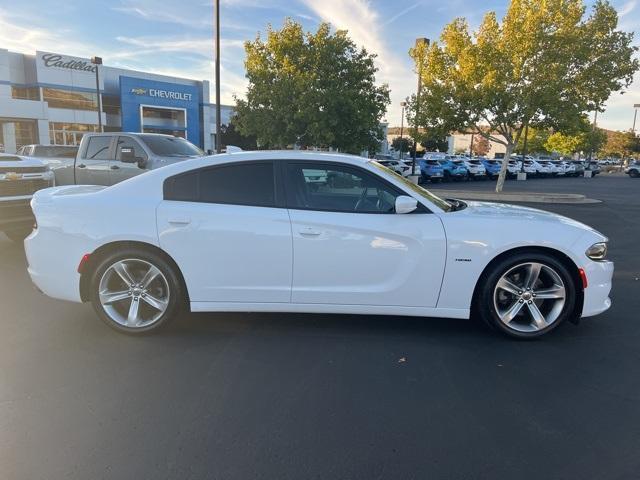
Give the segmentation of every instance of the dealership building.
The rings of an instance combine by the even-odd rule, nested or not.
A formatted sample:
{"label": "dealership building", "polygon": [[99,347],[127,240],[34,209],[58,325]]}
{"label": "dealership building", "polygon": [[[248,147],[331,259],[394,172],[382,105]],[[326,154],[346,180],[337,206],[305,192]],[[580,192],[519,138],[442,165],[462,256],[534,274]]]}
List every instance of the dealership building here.
{"label": "dealership building", "polygon": [[[14,153],[21,145],[38,144],[77,145],[85,132],[99,131],[98,104],[102,104],[101,119],[104,132],[126,131],[170,134],[183,137],[206,150],[215,148],[216,108],[210,101],[209,81],[200,81],[92,64],[90,59],[74,57],[62,54],[38,51],[33,55],[17,53],[0,48],[0,144],[6,153]],[[228,124],[232,111],[232,106],[221,105],[221,123]],[[99,81],[96,85],[96,67]]]}

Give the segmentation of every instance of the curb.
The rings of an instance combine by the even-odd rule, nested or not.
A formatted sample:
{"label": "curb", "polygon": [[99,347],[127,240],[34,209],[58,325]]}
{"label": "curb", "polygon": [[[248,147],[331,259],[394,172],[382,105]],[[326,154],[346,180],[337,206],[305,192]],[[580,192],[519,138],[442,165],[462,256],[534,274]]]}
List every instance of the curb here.
{"label": "curb", "polygon": [[602,203],[602,201],[588,198],[584,195],[578,194],[563,194],[524,192],[518,192],[496,193],[467,191],[461,190],[434,189],[433,192],[437,195],[452,198],[457,198],[471,200],[481,200],[498,201],[506,203],[513,202],[538,203],[578,204],[589,204]]}

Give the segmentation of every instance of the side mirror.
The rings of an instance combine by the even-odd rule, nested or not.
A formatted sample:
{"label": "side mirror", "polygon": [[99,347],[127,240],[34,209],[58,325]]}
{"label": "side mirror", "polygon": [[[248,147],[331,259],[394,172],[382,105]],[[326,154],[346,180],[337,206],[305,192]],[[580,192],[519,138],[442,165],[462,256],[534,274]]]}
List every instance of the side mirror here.
{"label": "side mirror", "polygon": [[122,147],[120,150],[120,160],[125,163],[136,163],[138,160],[135,155],[134,149],[130,147]]}
{"label": "side mirror", "polygon": [[395,214],[407,214],[412,212],[416,210],[418,206],[417,200],[411,197],[402,195],[397,197],[395,201]]}

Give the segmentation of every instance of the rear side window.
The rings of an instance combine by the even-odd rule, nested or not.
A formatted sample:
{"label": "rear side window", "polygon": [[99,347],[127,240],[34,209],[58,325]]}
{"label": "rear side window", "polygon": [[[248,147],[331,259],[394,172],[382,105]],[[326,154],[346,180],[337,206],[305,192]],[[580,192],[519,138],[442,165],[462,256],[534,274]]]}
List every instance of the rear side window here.
{"label": "rear side window", "polygon": [[202,169],[172,177],[166,180],[164,186],[164,200],[228,204],[269,207],[275,207],[274,167],[272,162],[261,162],[259,163],[247,163],[228,165]]}
{"label": "rear side window", "polygon": [[109,136],[93,136],[88,138],[88,143],[87,148],[85,154],[85,159],[110,159],[109,153],[109,149],[111,141],[113,137]]}

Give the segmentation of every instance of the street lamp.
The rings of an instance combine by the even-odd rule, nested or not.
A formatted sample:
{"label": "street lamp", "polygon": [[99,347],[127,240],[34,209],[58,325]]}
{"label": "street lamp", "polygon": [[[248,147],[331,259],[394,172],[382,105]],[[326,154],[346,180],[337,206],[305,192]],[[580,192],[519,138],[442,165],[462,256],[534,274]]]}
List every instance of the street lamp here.
{"label": "street lamp", "polygon": [[215,0],[215,85],[216,107],[216,153],[222,153],[221,142],[221,118],[220,95],[220,0]]}
{"label": "street lamp", "polygon": [[638,110],[639,107],[640,109],[640,104],[634,104],[634,110],[635,110],[634,114],[634,118],[632,131],[634,134],[635,135],[636,126],[636,122]]}
{"label": "street lamp", "polygon": [[400,160],[404,159],[403,158],[403,141],[402,143],[403,137],[404,118],[405,114],[405,108],[407,105],[407,101],[403,101],[399,103],[402,108],[401,120],[400,141]]}
{"label": "street lamp", "polygon": [[100,133],[104,132],[103,131],[102,118],[102,106],[100,90],[99,77],[99,65],[103,64],[102,58],[95,56],[91,58],[91,63],[95,66],[96,90],[97,98],[98,106],[97,104],[98,110],[98,128]]}
{"label": "street lamp", "polygon": [[[418,54],[418,83],[416,97],[416,105],[414,123],[415,134],[414,143],[412,151],[412,176],[415,176],[416,155],[418,127],[417,124],[419,118],[422,78],[422,70],[423,66],[422,61],[423,56]],[[415,44],[415,48],[417,49],[421,46],[428,47],[430,43],[429,39],[421,37],[416,39]]]}

